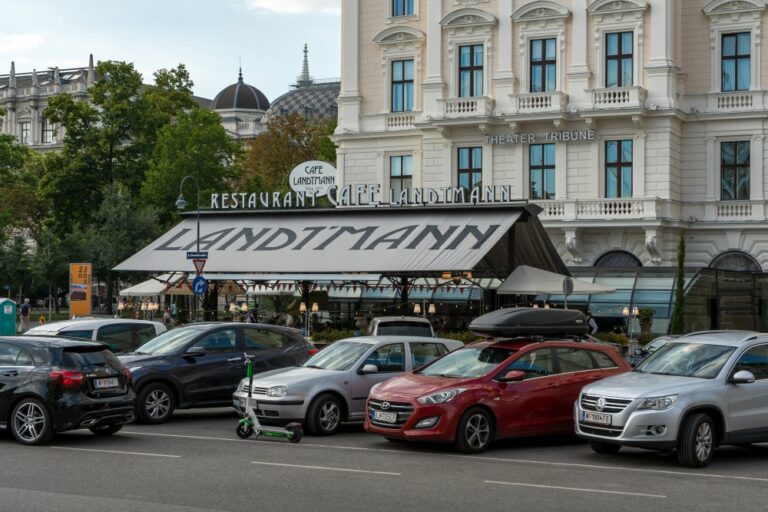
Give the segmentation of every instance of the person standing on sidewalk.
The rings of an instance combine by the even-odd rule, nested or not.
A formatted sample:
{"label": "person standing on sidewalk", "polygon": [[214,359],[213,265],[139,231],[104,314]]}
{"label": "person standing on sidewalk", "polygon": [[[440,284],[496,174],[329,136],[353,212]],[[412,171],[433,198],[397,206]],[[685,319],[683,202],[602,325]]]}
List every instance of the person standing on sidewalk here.
{"label": "person standing on sidewalk", "polygon": [[26,332],[30,327],[30,313],[31,307],[29,303],[29,299],[27,297],[24,302],[20,308],[20,333]]}

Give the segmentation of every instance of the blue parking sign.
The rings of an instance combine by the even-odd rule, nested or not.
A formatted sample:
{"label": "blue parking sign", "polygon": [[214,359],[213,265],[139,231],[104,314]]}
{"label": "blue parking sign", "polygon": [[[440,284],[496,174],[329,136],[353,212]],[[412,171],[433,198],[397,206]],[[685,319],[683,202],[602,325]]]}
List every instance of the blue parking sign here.
{"label": "blue parking sign", "polygon": [[192,290],[195,295],[199,296],[204,294],[207,288],[207,280],[201,275],[197,275],[192,282]]}

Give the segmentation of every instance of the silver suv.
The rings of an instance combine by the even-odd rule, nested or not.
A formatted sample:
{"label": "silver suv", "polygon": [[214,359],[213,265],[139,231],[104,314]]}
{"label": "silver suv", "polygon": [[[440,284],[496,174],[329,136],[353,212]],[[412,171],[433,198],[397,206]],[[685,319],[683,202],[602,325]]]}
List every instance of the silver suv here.
{"label": "silver suv", "polygon": [[684,466],[703,467],[709,463],[715,447],[726,444],[741,445],[768,441],[768,335],[741,331],[711,331],[691,334],[672,340],[639,364],[634,371],[600,381],[584,387],[575,406],[576,435],[588,440],[593,450],[599,453],[613,453],[625,446],[669,451],[676,450],[678,461]]}

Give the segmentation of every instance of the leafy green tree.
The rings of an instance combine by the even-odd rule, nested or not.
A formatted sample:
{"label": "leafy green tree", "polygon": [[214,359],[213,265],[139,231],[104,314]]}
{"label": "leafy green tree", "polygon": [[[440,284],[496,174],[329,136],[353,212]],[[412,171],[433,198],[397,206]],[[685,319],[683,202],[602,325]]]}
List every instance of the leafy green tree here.
{"label": "leafy green tree", "polygon": [[264,132],[248,143],[247,152],[241,166],[243,174],[233,183],[243,190],[253,190],[264,189],[272,191],[289,191],[288,177],[292,169],[297,165],[308,160],[324,160],[335,164],[335,147],[329,137],[333,133],[334,123],[327,122],[317,123],[296,114],[285,116],[277,116],[270,119]]}
{"label": "leafy green tree", "polygon": [[[149,163],[147,174],[142,189],[142,200],[157,210],[161,224],[179,218],[174,204],[178,197],[180,184],[185,175],[190,175],[196,177],[200,186],[201,200],[207,194],[224,189],[227,181],[235,175],[235,164],[241,151],[239,144],[229,138],[221,124],[218,114],[208,110],[195,108],[178,114],[174,122],[165,126],[160,130],[154,153]],[[194,185],[190,184],[190,188],[185,189],[185,198],[194,198],[195,191]],[[189,202],[194,208],[194,199]]]}
{"label": "leafy green tree", "polygon": [[675,298],[670,323],[669,334],[684,334],[684,305],[685,299],[684,295],[685,263],[685,243],[684,238],[681,234],[678,247],[677,262],[677,268],[675,280]]}
{"label": "leafy green tree", "polygon": [[98,278],[106,283],[107,313],[112,314],[111,298],[114,294],[117,276],[112,269],[117,265],[145,246],[160,234],[160,228],[157,223],[157,212],[147,207],[134,207],[130,193],[125,186],[113,183],[106,186],[102,193],[103,199],[96,213],[94,222],[83,232],[88,247],[87,251],[94,266],[94,273]]}

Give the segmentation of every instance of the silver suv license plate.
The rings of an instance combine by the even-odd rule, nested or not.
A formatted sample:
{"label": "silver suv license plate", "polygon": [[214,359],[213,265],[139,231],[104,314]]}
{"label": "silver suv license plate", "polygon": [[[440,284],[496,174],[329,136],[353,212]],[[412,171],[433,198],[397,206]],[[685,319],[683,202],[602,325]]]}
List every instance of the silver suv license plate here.
{"label": "silver suv license plate", "polygon": [[581,416],[581,420],[585,422],[598,424],[605,425],[612,425],[612,414],[601,413],[586,411],[582,411]]}

